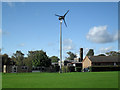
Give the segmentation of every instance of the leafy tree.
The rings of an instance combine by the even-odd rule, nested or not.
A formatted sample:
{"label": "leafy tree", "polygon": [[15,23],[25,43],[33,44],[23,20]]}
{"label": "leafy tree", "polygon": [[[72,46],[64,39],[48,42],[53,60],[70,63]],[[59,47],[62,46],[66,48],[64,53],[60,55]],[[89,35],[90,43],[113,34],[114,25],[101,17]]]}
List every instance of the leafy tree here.
{"label": "leafy tree", "polygon": [[76,54],[73,53],[69,51],[69,52],[66,53],[70,56],[65,58],[68,60],[75,60],[73,59],[77,57]]}
{"label": "leafy tree", "polygon": [[25,57],[23,61],[23,64],[26,66],[32,66],[32,61],[27,57]]}
{"label": "leafy tree", "polygon": [[5,55],[2,55],[2,65],[10,65],[11,61],[11,60],[7,54],[3,54]]}
{"label": "leafy tree", "polygon": [[111,56],[116,56],[120,55],[120,52],[112,51],[108,52],[107,51],[106,55]]}
{"label": "leafy tree", "polygon": [[94,50],[93,49],[89,49],[89,50],[86,56],[94,56]]}
{"label": "leafy tree", "polygon": [[24,54],[20,51],[15,51],[17,52],[13,54],[12,59],[13,61],[14,59],[15,64],[19,66],[23,66],[25,64],[23,62],[24,58]]}
{"label": "leafy tree", "polygon": [[59,60],[60,59],[56,56],[52,56],[51,58],[50,56],[51,62],[58,62]]}
{"label": "leafy tree", "polygon": [[107,56],[104,54],[100,54],[97,56]]}
{"label": "leafy tree", "polygon": [[25,57],[23,61],[24,65],[29,67],[28,68],[30,71],[32,68],[32,60],[30,58],[26,57]]}
{"label": "leafy tree", "polygon": [[49,67],[51,65],[51,61],[46,54],[47,53],[42,50],[38,50],[40,51],[29,51],[28,56],[28,58],[32,61],[32,65],[36,67],[36,66],[40,66],[43,67],[41,66]]}
{"label": "leafy tree", "polygon": [[12,60],[7,54],[2,54],[4,55],[0,55],[0,72],[3,71],[3,66],[6,65],[6,66],[13,65],[14,62]]}

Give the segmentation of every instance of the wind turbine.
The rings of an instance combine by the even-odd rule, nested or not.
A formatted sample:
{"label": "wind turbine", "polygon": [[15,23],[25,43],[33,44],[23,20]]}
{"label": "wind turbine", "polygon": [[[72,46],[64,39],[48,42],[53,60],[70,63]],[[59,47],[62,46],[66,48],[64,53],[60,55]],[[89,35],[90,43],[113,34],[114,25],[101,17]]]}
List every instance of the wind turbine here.
{"label": "wind turbine", "polygon": [[67,25],[65,21],[65,17],[66,15],[69,11],[69,10],[63,15],[65,16],[61,16],[56,14],[54,15],[60,17],[58,18],[60,21],[60,73],[62,73],[62,20],[63,20],[66,27],[67,27]]}

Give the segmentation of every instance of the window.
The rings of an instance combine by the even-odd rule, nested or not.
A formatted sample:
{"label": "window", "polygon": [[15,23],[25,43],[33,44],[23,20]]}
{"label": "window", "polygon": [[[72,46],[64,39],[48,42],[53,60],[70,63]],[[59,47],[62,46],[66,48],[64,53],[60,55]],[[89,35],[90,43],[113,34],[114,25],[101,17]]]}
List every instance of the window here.
{"label": "window", "polygon": [[114,61],[114,66],[116,66],[116,63]]}
{"label": "window", "polygon": [[27,69],[27,66],[22,66],[21,69]]}

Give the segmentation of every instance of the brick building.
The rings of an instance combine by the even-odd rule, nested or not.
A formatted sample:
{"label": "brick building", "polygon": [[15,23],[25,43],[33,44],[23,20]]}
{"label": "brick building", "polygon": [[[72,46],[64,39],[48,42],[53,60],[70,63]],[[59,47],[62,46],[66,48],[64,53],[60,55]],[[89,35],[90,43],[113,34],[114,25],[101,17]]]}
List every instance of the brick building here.
{"label": "brick building", "polygon": [[120,67],[120,60],[119,62],[118,56],[86,56],[82,62],[82,69],[89,68],[90,67],[94,67],[93,70],[94,71],[100,70],[103,71],[111,71],[112,70],[116,71],[120,70],[119,65]]}

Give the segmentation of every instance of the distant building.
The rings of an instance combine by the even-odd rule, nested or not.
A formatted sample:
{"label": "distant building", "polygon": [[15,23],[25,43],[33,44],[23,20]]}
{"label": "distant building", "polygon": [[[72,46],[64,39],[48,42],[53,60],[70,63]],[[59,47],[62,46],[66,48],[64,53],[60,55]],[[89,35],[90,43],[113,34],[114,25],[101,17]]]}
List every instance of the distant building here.
{"label": "distant building", "polygon": [[118,58],[118,56],[86,56],[82,62],[82,69],[89,68],[90,67],[94,67],[93,70],[94,71],[98,71],[96,70],[100,71],[98,70],[103,71],[112,71],[110,70],[116,71],[120,70],[119,68],[120,62]]}
{"label": "distant building", "polygon": [[25,66],[21,66],[9,65],[3,65],[6,66],[6,69],[3,70],[7,73],[16,73],[27,72],[31,72],[33,71],[28,68],[30,67]]}
{"label": "distant building", "polygon": [[58,65],[58,62],[52,62],[51,64],[54,66]]}
{"label": "distant building", "polygon": [[[81,72],[82,68],[82,64],[83,56],[83,48],[80,48],[80,57],[78,58],[74,58],[74,60],[66,60],[62,61],[62,66],[68,66],[70,70],[70,72]],[[59,63],[60,63],[60,62],[59,61]]]}

